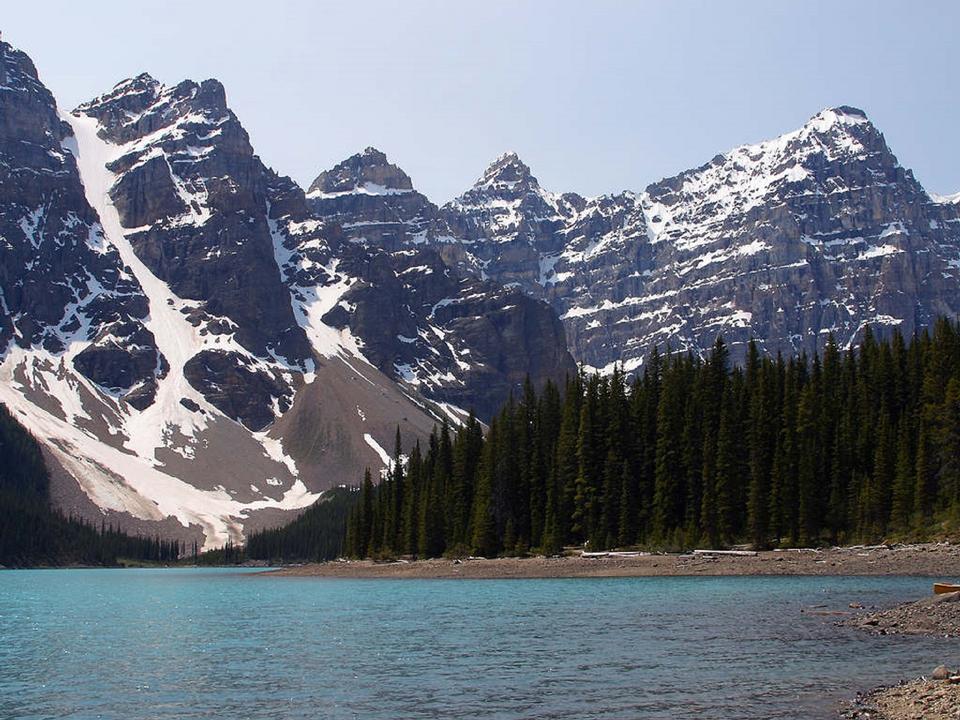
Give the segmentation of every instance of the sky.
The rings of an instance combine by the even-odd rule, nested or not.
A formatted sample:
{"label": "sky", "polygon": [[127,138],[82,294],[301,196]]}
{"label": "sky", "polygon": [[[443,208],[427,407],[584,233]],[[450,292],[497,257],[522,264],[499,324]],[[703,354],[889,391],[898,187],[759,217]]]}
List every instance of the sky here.
{"label": "sky", "polygon": [[368,1],[351,2],[176,0],[151,2],[5,2],[0,20],[4,40],[29,53],[61,107],[68,109],[111,88],[116,82],[145,71],[167,84],[215,77],[225,84],[228,100],[265,163],[306,187],[317,174],[371,144],[410,174],[416,187],[437,202],[445,202],[468,188],[499,154],[515,150],[547,189],[592,195],[636,189],[700,164],[738,145],[760,141],[793,130],[826,106],[851,105],[866,110],[900,160],[931,191],[945,194],[960,191],[960,84],[959,1],[890,2],[886,0],[673,0],[665,1],[589,0]]}

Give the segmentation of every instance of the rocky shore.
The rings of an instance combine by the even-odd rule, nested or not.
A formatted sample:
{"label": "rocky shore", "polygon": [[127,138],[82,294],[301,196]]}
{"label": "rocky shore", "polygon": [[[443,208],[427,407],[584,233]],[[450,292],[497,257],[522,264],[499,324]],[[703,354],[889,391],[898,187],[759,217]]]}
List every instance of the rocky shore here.
{"label": "rocky shore", "polygon": [[[960,669],[940,665],[929,676],[887,687],[881,687],[858,697],[840,716],[844,720],[957,720],[960,716]],[[960,636],[960,592],[935,595],[878,612],[865,612],[842,621],[837,625],[852,627],[883,635],[923,635],[955,638]]]}
{"label": "rocky shore", "polygon": [[703,552],[684,554],[632,554],[626,553],[568,554],[561,557],[442,559],[382,562],[345,560],[285,567],[267,574],[273,576],[303,576],[369,578],[472,578],[476,579],[601,577],[787,575],[919,575],[934,578],[960,578],[960,544],[936,544],[863,546],[757,552],[732,555]]}
{"label": "rocky shore", "polygon": [[857,698],[855,702],[841,713],[841,720],[955,720],[960,717],[960,675],[953,674],[948,668],[941,666],[936,669],[930,678],[922,678],[889,687],[882,687]]}
{"label": "rocky shore", "polygon": [[860,614],[841,622],[840,624],[859,628],[878,634],[924,635],[950,637],[960,637],[960,592],[955,592],[931,596],[912,603],[907,603],[885,610]]}

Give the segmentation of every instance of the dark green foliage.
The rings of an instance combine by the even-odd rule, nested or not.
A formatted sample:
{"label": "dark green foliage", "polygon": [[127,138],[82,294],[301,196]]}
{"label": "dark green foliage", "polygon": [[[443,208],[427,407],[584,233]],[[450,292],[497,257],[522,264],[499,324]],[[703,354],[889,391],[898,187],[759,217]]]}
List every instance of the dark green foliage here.
{"label": "dark green foliage", "polygon": [[[415,447],[405,470],[393,469],[378,487],[369,486],[351,517],[347,552],[352,555],[520,555],[531,550],[551,554],[572,543],[596,549],[637,545],[677,549],[701,544],[715,547],[743,542],[759,547],[942,537],[960,530],[960,330],[945,319],[907,343],[897,333],[881,342],[868,330],[859,351],[841,352],[831,336],[821,357],[768,358],[751,343],[743,367],[729,367],[729,352],[720,338],[706,358],[652,351],[642,373],[629,384],[623,374],[569,378],[563,393],[549,383],[538,396],[527,382],[519,401],[512,399],[492,421],[485,438],[474,418],[452,438],[446,426],[434,432],[424,458]],[[378,528],[408,527],[417,518],[416,541],[408,528],[396,539],[381,537]]]}
{"label": "dark green foliage", "polygon": [[244,546],[236,544],[229,539],[223,546],[193,554],[184,560],[188,563],[203,566],[218,566],[239,565],[247,560],[246,550]]}
{"label": "dark green foliage", "polygon": [[108,525],[97,526],[82,519],[67,517],[51,508],[49,500],[49,479],[39,445],[4,406],[0,404],[0,565],[17,567],[22,566],[77,564],[86,565],[116,565],[122,560],[165,563],[175,561],[181,556],[183,549],[178,541],[168,541],[158,538],[132,537]]}
{"label": "dark green foliage", "polygon": [[[343,554],[348,515],[356,504],[361,492],[354,488],[339,487],[323,493],[320,499],[301,514],[298,518],[282,528],[261,530],[250,534],[245,549],[245,559],[264,560],[275,563],[313,561],[321,561],[336,558]],[[227,565],[231,561],[226,557],[224,561]]]}

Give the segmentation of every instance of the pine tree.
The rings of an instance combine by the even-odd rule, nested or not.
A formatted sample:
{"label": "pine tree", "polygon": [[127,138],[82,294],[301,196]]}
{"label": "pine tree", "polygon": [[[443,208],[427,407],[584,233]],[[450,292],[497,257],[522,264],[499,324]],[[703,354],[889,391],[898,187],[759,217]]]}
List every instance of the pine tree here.
{"label": "pine tree", "polygon": [[472,547],[475,554],[484,557],[491,557],[497,554],[499,547],[493,504],[493,490],[496,459],[495,444],[499,439],[499,429],[498,424],[495,419],[491,424],[484,450],[473,506],[472,526],[473,530]]}
{"label": "pine tree", "polygon": [[658,408],[656,424],[656,453],[653,500],[653,519],[652,536],[659,542],[667,541],[684,516],[683,501],[684,489],[682,481],[684,464],[682,443],[684,410],[683,389],[687,381],[680,372],[680,361],[673,361],[664,374]]}
{"label": "pine tree", "polygon": [[715,495],[716,508],[715,513],[717,526],[716,534],[721,543],[731,543],[737,530],[736,521],[737,506],[736,502],[738,477],[737,448],[739,433],[732,392],[728,390],[724,395],[718,428],[716,454]]}
{"label": "pine tree", "polygon": [[898,436],[897,451],[891,515],[891,522],[893,526],[902,530],[910,528],[912,523],[914,506],[914,463],[911,455],[910,440],[910,428],[907,422],[902,420]]}

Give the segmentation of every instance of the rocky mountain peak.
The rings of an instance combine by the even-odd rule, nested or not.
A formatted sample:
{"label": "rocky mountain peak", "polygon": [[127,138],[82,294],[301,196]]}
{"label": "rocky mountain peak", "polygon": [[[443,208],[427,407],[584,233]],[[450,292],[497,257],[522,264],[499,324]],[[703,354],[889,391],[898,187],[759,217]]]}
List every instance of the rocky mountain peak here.
{"label": "rocky mountain peak", "polygon": [[807,138],[815,135],[819,137],[829,137],[837,139],[850,138],[861,141],[868,137],[882,140],[882,136],[870,120],[864,111],[850,106],[839,106],[824,109],[811,118],[797,133],[800,137]]}
{"label": "rocky mountain peak", "polygon": [[48,96],[50,92],[39,82],[37,70],[29,56],[6,42],[0,41],[0,84],[4,89],[28,86],[30,90],[37,91]]}
{"label": "rocky mountain peak", "polygon": [[516,152],[509,151],[497,158],[485,171],[474,187],[478,189],[515,189],[519,187],[530,188],[539,187],[537,180],[532,174],[530,169],[519,157]]}
{"label": "rocky mountain peak", "polygon": [[346,159],[331,169],[321,173],[310,186],[308,192],[308,197],[319,197],[332,194],[359,193],[375,195],[404,193],[414,190],[411,178],[398,166],[390,163],[384,153],[373,147],[367,147],[365,150]]}
{"label": "rocky mountain peak", "polygon": [[801,128],[750,148],[759,148],[775,157],[779,162],[788,160],[793,163],[810,165],[804,161],[820,155],[828,163],[858,158],[878,157],[882,163],[898,164],[882,134],[870,120],[864,111],[850,106],[839,106],[822,110],[811,118]]}
{"label": "rocky mountain peak", "polygon": [[203,81],[198,85],[196,96],[201,103],[206,107],[211,107],[224,110],[227,108],[226,93],[224,86],[219,80],[211,78]]}
{"label": "rocky mountain peak", "polygon": [[[37,147],[59,141],[63,132],[56,114],[56,103],[51,93],[40,81],[34,64],[28,55],[5,42],[0,42],[0,131],[0,143],[4,143],[3,151],[17,158],[17,165],[26,166],[38,159],[34,157]],[[24,142],[25,140],[38,146],[32,147]],[[25,118],[30,121],[25,124]]]}
{"label": "rocky mountain peak", "polygon": [[121,81],[110,91],[77,107],[73,115],[84,115],[94,118],[100,123],[102,136],[114,143],[125,144],[160,131],[179,133],[189,127],[198,137],[217,138],[216,144],[222,145],[234,143],[243,154],[252,154],[247,136],[228,107],[224,88],[219,81],[211,79],[198,83],[191,80],[184,80],[174,86],[166,86],[145,72],[135,77]]}
{"label": "rocky mountain peak", "polygon": [[148,73],[144,72],[135,77],[126,79],[119,82],[108,92],[79,106],[77,110],[83,112],[87,112],[98,107],[109,106],[133,113],[140,113],[155,102],[162,88],[162,84]]}

